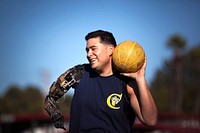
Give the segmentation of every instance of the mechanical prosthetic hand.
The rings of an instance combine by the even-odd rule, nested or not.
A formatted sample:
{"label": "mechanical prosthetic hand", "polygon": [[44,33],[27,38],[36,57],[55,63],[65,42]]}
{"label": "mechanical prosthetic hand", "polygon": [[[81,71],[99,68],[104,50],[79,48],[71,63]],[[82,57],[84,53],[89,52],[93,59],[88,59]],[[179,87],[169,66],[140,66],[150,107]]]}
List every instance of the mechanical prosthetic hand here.
{"label": "mechanical prosthetic hand", "polygon": [[78,65],[68,70],[64,73],[59,76],[57,80],[51,86],[49,90],[49,94],[46,97],[44,103],[44,108],[47,112],[51,118],[56,128],[61,128],[65,130],[66,130],[64,126],[64,116],[60,111],[60,109],[57,100],[61,98],[71,87],[73,87],[79,83],[83,73],[84,67],[84,65]]}

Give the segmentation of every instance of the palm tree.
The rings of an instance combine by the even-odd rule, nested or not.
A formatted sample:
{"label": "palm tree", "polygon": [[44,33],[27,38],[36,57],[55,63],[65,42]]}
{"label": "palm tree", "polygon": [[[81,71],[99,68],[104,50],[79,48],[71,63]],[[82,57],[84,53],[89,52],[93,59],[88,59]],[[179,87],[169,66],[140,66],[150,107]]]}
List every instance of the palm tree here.
{"label": "palm tree", "polygon": [[183,38],[178,34],[177,34],[170,37],[167,43],[167,46],[173,50],[173,62],[174,66],[173,70],[171,74],[172,83],[172,87],[170,89],[171,96],[170,101],[171,111],[178,112],[182,111],[183,93],[182,76],[182,65],[181,60],[183,49],[184,49],[186,44],[186,40]]}

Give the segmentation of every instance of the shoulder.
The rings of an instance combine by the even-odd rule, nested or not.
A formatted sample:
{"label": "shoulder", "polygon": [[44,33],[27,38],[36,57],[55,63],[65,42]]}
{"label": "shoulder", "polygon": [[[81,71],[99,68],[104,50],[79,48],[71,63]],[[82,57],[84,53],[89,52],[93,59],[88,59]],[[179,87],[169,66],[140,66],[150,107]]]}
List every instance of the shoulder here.
{"label": "shoulder", "polygon": [[114,75],[116,77],[120,80],[127,84],[130,82],[131,82],[131,78],[121,75],[120,74],[119,72],[115,72]]}
{"label": "shoulder", "polygon": [[77,65],[76,65],[69,69],[69,70],[73,71],[73,70],[77,72],[78,71],[90,71],[91,68],[89,64],[79,64]]}
{"label": "shoulder", "polygon": [[96,73],[97,72],[92,69],[90,64],[83,64],[84,66],[84,72],[87,73],[88,73],[89,77],[93,78],[98,76],[100,76]]}
{"label": "shoulder", "polygon": [[86,76],[87,78],[86,74],[87,75],[90,77],[96,77],[97,73],[91,68],[90,64],[81,64],[77,65],[70,69],[71,72],[74,73],[76,74],[74,75],[80,75],[81,79],[83,76],[84,75],[85,75],[84,78]]}

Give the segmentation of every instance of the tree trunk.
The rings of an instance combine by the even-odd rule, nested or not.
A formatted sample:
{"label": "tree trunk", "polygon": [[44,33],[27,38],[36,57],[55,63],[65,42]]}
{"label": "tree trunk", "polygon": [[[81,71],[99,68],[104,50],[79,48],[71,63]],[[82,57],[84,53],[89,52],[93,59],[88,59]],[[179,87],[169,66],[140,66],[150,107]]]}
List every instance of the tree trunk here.
{"label": "tree trunk", "polygon": [[182,111],[183,95],[182,77],[182,70],[181,59],[177,51],[176,51],[174,59],[174,75],[172,76],[174,80],[173,81],[173,87],[171,89],[171,111],[176,112],[177,112],[177,113]]}

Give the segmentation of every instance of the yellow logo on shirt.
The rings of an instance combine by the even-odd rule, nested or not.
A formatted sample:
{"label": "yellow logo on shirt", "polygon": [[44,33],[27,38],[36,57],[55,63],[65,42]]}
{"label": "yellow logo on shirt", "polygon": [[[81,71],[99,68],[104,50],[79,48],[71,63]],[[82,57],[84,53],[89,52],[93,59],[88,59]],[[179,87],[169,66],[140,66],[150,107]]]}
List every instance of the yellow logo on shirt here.
{"label": "yellow logo on shirt", "polygon": [[120,109],[120,107],[116,105],[121,101],[122,95],[123,94],[119,94],[113,93],[115,94],[111,94],[107,99],[107,104],[110,108],[115,109]]}

